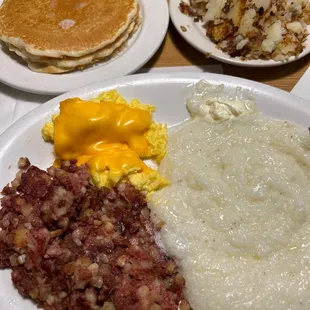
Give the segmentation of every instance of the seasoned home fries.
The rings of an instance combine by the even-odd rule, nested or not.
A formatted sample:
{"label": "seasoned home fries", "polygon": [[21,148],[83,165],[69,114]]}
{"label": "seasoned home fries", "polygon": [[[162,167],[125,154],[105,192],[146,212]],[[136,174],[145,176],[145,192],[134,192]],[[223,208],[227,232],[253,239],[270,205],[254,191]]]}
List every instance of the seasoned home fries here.
{"label": "seasoned home fries", "polygon": [[202,21],[203,28],[205,29],[207,37],[216,44],[218,48],[232,57],[240,56],[242,60],[257,59],[283,61],[287,60],[292,56],[296,57],[305,49],[305,42],[309,34],[306,26],[310,24],[310,2],[307,0],[297,0],[293,1],[283,0],[230,0],[226,1],[210,0],[189,0],[190,4],[181,1],[180,6],[180,10],[184,13],[191,16],[196,19]]}

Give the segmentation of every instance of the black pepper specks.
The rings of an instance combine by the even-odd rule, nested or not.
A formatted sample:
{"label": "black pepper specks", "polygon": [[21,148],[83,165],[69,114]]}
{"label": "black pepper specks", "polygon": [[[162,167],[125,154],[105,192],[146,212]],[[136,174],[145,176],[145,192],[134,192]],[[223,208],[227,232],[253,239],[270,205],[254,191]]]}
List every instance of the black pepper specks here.
{"label": "black pepper specks", "polygon": [[225,13],[228,13],[230,10],[230,3],[226,3],[222,10],[224,14]]}
{"label": "black pepper specks", "polygon": [[264,13],[264,8],[262,7],[260,7],[258,11],[258,13],[261,17]]}

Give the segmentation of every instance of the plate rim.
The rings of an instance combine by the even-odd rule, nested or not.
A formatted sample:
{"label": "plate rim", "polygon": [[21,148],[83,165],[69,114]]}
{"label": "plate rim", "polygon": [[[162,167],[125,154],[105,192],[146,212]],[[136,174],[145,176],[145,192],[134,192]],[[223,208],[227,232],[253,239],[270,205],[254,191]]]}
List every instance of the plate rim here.
{"label": "plate rim", "polygon": [[[218,61],[231,65],[242,67],[259,67],[261,68],[276,67],[288,64],[296,61],[301,59],[310,54],[310,45],[307,49],[307,45],[303,52],[299,56],[295,57],[292,56],[290,59],[283,62],[279,61],[271,60],[250,60],[242,61],[237,57],[233,58],[216,48],[216,45],[213,43],[206,37],[210,44],[214,45],[215,51],[221,55],[219,55],[209,52],[204,49],[192,39],[190,35],[193,31],[194,27],[188,28],[186,32],[181,30],[182,25],[178,22],[180,17],[184,17],[184,21],[186,18],[190,24],[194,23],[191,18],[183,14],[179,10],[179,4],[182,1],[180,0],[169,1],[169,7],[170,17],[173,24],[175,28],[184,40],[194,48],[200,52]],[[310,25],[308,25],[308,32],[309,32],[307,40],[308,44],[310,44]],[[182,0],[186,3],[188,3],[188,0]],[[195,33],[199,33],[198,32],[194,30]]]}
{"label": "plate rim", "polygon": [[130,75],[102,81],[79,88],[60,95],[47,101],[47,102],[37,107],[19,119],[6,129],[0,136],[0,159],[11,143],[12,136],[18,136],[24,131],[24,127],[31,124],[32,119],[38,115],[49,115],[54,106],[60,103],[60,101],[70,97],[83,96],[86,94],[97,94],[105,88],[112,88],[138,84],[143,84],[147,85],[153,81],[162,81],[162,83],[169,83],[185,81],[190,84],[198,81],[204,79],[208,80],[212,83],[219,84],[223,84],[228,86],[239,87],[253,91],[255,93],[259,92],[266,95],[270,94],[277,95],[280,99],[283,98],[290,102],[294,101],[294,107],[297,108],[310,109],[310,102],[298,96],[275,87],[258,82],[242,78],[220,74],[204,72],[183,72],[177,73],[150,73]]}
{"label": "plate rim", "polygon": [[[100,77],[106,69],[106,75],[110,74],[110,66],[117,68],[118,72],[112,75],[112,78],[116,78],[133,73],[142,67],[153,57],[160,47],[165,38],[169,24],[169,8],[166,0],[138,0],[144,15],[140,29],[133,35],[134,43],[118,57],[117,57],[110,63],[97,67],[92,68],[88,71],[75,71],[58,75],[39,73],[31,71],[24,63],[20,64],[1,49],[0,50],[0,63],[1,67],[0,74],[0,82],[13,88],[30,93],[48,95],[59,95],[87,85],[106,80],[111,79],[108,75],[104,78]],[[43,84],[37,83],[41,79],[45,81]],[[151,27],[153,36],[148,35]],[[6,58],[10,58],[8,64],[5,63]],[[137,50],[141,52],[141,47],[144,52],[137,53]],[[14,72],[14,69],[12,73],[12,66],[16,67]],[[135,62],[131,63],[134,56]],[[154,6],[156,10],[154,15]],[[20,72],[21,76],[17,77]]]}

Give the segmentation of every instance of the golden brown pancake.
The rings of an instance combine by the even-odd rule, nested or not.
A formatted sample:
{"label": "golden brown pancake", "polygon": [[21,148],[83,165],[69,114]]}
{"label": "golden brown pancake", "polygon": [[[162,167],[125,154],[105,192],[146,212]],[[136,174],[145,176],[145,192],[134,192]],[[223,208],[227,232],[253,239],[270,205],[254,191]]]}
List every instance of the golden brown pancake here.
{"label": "golden brown pancake", "polygon": [[[58,74],[65,73],[76,70],[83,70],[87,65],[84,66],[72,67],[71,68],[67,67],[65,68],[47,64],[45,63],[36,63],[29,60],[27,60],[27,64],[30,70],[34,71],[34,72],[50,74]],[[117,55],[120,51],[124,49],[126,45],[126,41],[118,48],[114,50],[110,57],[113,57]],[[100,59],[95,59],[97,60],[92,61],[91,64],[97,63]],[[106,57],[104,60],[108,59],[109,57]]]}
{"label": "golden brown pancake", "polygon": [[28,61],[28,65],[29,69],[35,72],[42,73],[55,74],[59,74],[69,72],[74,70],[77,68],[63,68],[57,67],[50,65],[35,63]]}
{"label": "golden brown pancake", "polygon": [[59,67],[63,69],[68,68],[72,70],[72,68],[80,66],[84,66],[95,61],[103,59],[109,56],[113,53],[115,49],[119,48],[122,44],[126,42],[140,23],[140,19],[135,19],[129,26],[127,30],[114,42],[103,48],[96,51],[96,52],[80,57],[72,57],[54,58],[32,55],[23,49],[18,48],[11,44],[8,45],[10,51],[14,52],[25,60],[34,63],[39,63],[51,66]]}
{"label": "golden brown pancake", "polygon": [[[115,56],[126,47],[127,43],[127,39],[131,37],[136,31],[138,29],[141,22],[140,18],[135,22],[130,25],[130,32],[126,31],[126,40],[122,43],[118,40],[114,47],[114,50],[112,50],[112,46],[110,45],[92,54],[80,57],[81,58],[71,58],[67,57],[66,59],[45,58],[47,62],[35,62],[28,58],[27,57],[24,52],[22,52],[14,46],[10,45],[9,48],[26,61],[29,68],[33,71],[41,73],[54,74],[59,74],[75,70],[76,69],[82,70],[83,69],[90,64],[93,64],[99,61],[105,60],[111,57]],[[47,61],[50,60],[50,62]],[[72,67],[69,66],[72,65]]]}
{"label": "golden brown pancake", "polygon": [[94,52],[107,46],[115,41],[129,26],[136,15],[138,10],[138,5],[137,0],[5,0],[0,8],[0,39],[5,42],[13,45],[33,55],[58,58],[63,56],[80,57]]}

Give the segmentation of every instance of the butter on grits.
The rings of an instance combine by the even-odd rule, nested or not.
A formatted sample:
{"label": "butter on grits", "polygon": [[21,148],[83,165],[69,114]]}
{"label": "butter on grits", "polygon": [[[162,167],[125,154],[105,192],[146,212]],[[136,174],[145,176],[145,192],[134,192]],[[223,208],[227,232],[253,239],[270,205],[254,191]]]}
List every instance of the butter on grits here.
{"label": "butter on grits", "polygon": [[45,141],[54,142],[54,148],[57,159],[66,160],[77,160],[78,166],[87,162],[94,184],[98,186],[115,186],[118,182],[128,180],[138,189],[150,193],[163,187],[169,183],[157,171],[150,168],[142,160],[147,159],[153,159],[158,165],[166,154],[167,132],[167,125],[155,123],[152,118],[152,114],[155,110],[154,106],[142,104],[139,100],[126,101],[116,90],[101,93],[97,98],[86,101],[76,98],[71,98],[61,102],[59,115],[54,115],[51,122],[47,122],[42,129],[42,135]]}

